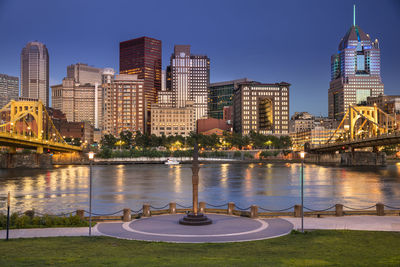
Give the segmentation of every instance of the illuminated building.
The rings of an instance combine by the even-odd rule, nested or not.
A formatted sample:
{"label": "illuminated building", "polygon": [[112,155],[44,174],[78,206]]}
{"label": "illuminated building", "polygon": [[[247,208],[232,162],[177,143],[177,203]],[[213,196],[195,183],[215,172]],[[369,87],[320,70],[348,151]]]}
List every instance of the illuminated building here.
{"label": "illuminated building", "polygon": [[209,84],[210,76],[210,59],[205,55],[195,55],[190,53],[190,45],[175,45],[173,53],[170,60],[170,66],[167,67],[166,80],[167,91],[160,91],[160,103],[166,104],[170,104],[174,107],[185,107],[187,101],[194,101],[195,117],[196,120],[207,116],[207,88]]}
{"label": "illuminated building", "polygon": [[292,142],[292,146],[294,151],[302,151],[304,150],[304,146],[307,142],[311,145],[321,145],[326,143],[333,134],[332,140],[336,140],[341,135],[342,131],[343,130],[338,130],[335,135],[335,129],[328,129],[324,127],[320,126],[318,126],[311,129],[309,129],[297,132],[290,133],[291,140]]}
{"label": "illuminated building", "polygon": [[114,135],[119,135],[121,131],[125,131],[126,130],[134,132],[138,131],[143,132],[146,126],[146,115],[147,111],[146,104],[146,100],[144,88],[144,80],[138,78],[138,75],[121,74],[115,76],[110,83],[103,83],[104,97],[104,122],[103,127],[104,133],[110,133]]}
{"label": "illuminated building", "polygon": [[34,42],[30,42],[22,49],[21,56],[21,96],[24,97],[37,100],[41,100],[45,106],[49,106],[49,55],[46,46],[42,43],[36,41]]}
{"label": "illuminated building", "polygon": [[7,104],[12,100],[18,100],[19,88],[19,81],[18,77],[9,76],[4,74],[0,74],[0,109]]}
{"label": "illuminated building", "polygon": [[369,35],[365,33],[359,26],[355,24],[355,14],[354,16],[353,25],[342,39],[339,45],[338,52],[331,57],[331,78],[330,87],[328,92],[329,112],[329,117],[339,120],[343,118],[344,114],[350,105],[363,103],[367,101],[367,97],[372,96],[374,97],[384,93],[384,85],[382,82],[380,72],[380,50],[378,40],[372,41]]}
{"label": "illuminated building", "polygon": [[195,131],[195,122],[194,105],[193,101],[187,101],[185,107],[173,107],[167,104],[152,104],[151,109],[151,133],[158,136],[167,135],[165,136],[176,135],[189,136],[190,132]]}
{"label": "illuminated building", "polygon": [[283,134],[287,135],[289,132],[289,90],[290,84],[284,82],[272,84],[265,84],[257,82],[248,82],[246,83],[240,83],[238,87],[234,92],[233,109],[233,128],[235,132],[245,135],[252,131],[264,134]]}

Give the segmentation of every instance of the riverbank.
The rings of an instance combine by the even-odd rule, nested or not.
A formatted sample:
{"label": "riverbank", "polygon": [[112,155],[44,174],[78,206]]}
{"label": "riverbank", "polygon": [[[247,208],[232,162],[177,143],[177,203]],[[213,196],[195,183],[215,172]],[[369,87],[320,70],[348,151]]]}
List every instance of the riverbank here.
{"label": "riverbank", "polygon": [[140,266],[282,266],[324,266],[328,265],[343,266],[398,266],[400,262],[398,251],[400,244],[400,233],[390,232],[342,231],[324,231],[318,230],[303,234],[293,233],[279,238],[248,242],[211,244],[183,244],[136,241],[125,240],[108,237],[63,237],[24,239],[18,239],[7,241],[0,240],[0,266],[41,266],[46,265],[69,266],[99,266],[110,265],[117,266],[134,264]]}

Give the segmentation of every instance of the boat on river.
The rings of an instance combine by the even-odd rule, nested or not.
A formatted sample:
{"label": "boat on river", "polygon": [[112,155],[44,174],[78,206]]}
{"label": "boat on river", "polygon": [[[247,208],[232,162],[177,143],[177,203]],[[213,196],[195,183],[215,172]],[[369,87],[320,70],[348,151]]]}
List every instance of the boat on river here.
{"label": "boat on river", "polygon": [[164,163],[167,165],[178,165],[179,163],[180,162],[174,159],[169,159]]}

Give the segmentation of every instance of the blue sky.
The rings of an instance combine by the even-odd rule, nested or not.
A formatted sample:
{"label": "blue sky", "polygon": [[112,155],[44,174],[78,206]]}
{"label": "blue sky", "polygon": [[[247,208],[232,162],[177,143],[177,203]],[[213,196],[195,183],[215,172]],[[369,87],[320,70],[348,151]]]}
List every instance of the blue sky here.
{"label": "blue sky", "polygon": [[98,67],[111,67],[119,71],[119,42],[145,35],[162,40],[163,48],[163,68],[167,65],[175,44],[191,44],[193,53],[206,54],[211,58],[211,82],[215,82],[246,77],[263,82],[271,83],[283,81],[291,83],[290,113],[297,111],[308,111],[318,115],[327,115],[327,95],[330,78],[330,56],[336,52],[340,40],[352,24],[352,4],[357,4],[356,23],[374,39],[378,37],[381,47],[381,61],[382,75],[386,94],[400,94],[400,0],[329,1],[325,0],[237,1],[209,0],[195,1],[156,0],[150,1],[75,1],[44,1],[0,0],[0,73],[19,76],[21,50],[27,42],[37,40],[46,44],[50,55],[50,85],[59,84],[66,75],[66,67],[71,64],[81,62]]}

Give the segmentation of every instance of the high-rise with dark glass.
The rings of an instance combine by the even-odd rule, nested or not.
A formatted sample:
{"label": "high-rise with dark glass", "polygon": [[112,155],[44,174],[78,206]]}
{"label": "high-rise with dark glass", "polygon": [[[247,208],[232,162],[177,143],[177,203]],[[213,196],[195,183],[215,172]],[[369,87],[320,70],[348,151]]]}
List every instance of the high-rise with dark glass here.
{"label": "high-rise with dark glass", "polygon": [[21,96],[23,97],[41,100],[47,107],[49,104],[49,55],[46,46],[42,43],[36,41],[34,42],[30,42],[22,49],[21,56]]}
{"label": "high-rise with dark glass", "polygon": [[224,107],[231,106],[233,105],[233,101],[234,89],[237,88],[238,84],[242,82],[246,82],[250,81],[246,78],[242,78],[244,79],[239,79],[230,81],[211,83],[208,88],[208,117],[219,119],[223,119]]}
{"label": "high-rise with dark glass", "polygon": [[126,41],[120,43],[120,74],[137,74],[139,79],[144,79],[144,89],[146,96],[146,100],[153,104],[157,99],[157,91],[161,90],[161,74],[162,52],[161,41],[153,38],[145,37],[138,38]]}
{"label": "high-rise with dark glass", "polygon": [[350,105],[365,103],[368,96],[377,96],[384,93],[384,85],[382,82],[380,72],[380,49],[378,40],[372,41],[369,35],[365,33],[359,26],[355,24],[355,15],[353,24],[342,39],[339,45],[338,52],[331,57],[331,80],[328,94],[329,108],[329,117],[339,120],[342,119],[349,106]]}
{"label": "high-rise with dark glass", "polygon": [[[151,104],[157,102],[157,92],[161,90],[161,80],[162,74],[161,70],[162,62],[162,45],[161,41],[153,38],[145,37],[138,38],[126,41],[120,43],[120,74],[137,74],[139,79],[144,80],[144,99],[148,111],[150,111]],[[146,115],[146,122],[150,118],[148,113]],[[147,130],[150,126],[148,121]]]}

